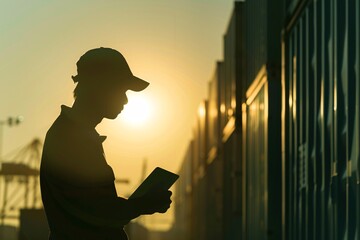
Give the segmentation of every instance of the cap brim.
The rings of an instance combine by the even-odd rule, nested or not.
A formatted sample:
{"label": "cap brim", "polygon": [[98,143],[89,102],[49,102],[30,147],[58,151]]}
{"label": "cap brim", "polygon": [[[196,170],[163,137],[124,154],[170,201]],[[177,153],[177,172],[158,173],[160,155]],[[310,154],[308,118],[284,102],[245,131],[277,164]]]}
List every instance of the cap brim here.
{"label": "cap brim", "polygon": [[145,81],[144,80],[134,76],[133,75],[128,84],[128,88],[129,90],[138,92],[144,90],[147,86],[148,88],[149,82]]}

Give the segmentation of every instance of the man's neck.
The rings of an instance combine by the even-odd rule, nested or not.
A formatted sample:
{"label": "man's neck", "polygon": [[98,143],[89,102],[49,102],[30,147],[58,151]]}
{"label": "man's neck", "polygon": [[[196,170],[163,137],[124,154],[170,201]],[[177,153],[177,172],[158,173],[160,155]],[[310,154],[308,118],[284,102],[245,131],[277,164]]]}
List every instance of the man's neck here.
{"label": "man's neck", "polygon": [[101,122],[103,118],[96,110],[96,108],[87,102],[79,98],[76,98],[72,106],[72,110],[83,124],[88,126],[92,128],[94,128]]}

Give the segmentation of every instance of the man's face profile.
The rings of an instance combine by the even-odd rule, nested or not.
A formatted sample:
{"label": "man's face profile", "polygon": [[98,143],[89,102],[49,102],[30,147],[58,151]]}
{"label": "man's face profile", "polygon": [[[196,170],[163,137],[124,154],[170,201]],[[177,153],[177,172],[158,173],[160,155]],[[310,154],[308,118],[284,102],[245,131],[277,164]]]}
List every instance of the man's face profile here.
{"label": "man's face profile", "polygon": [[98,80],[97,86],[94,90],[91,97],[93,100],[95,107],[100,114],[105,118],[111,119],[115,119],[121,112],[128,101],[126,94],[127,88],[123,85],[121,80],[117,82],[104,78]]}
{"label": "man's face profile", "polygon": [[123,109],[125,104],[127,104],[128,100],[126,94],[127,89],[123,86],[116,85],[114,86],[106,86],[107,90],[103,97],[104,103],[103,110],[103,114],[104,118],[113,119],[114,119],[120,114]]}

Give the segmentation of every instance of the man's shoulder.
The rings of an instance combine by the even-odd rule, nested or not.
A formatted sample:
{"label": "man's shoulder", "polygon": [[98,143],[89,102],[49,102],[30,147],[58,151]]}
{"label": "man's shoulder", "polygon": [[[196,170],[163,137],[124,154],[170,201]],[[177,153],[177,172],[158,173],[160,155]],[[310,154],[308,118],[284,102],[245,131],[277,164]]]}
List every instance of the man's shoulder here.
{"label": "man's shoulder", "polygon": [[57,166],[73,165],[77,162],[72,160],[82,157],[80,155],[88,152],[86,148],[89,142],[86,137],[72,120],[66,117],[66,115],[60,114],[51,126],[48,131],[45,138],[43,149],[43,162],[50,163],[51,162]]}
{"label": "man's shoulder", "polygon": [[55,137],[65,137],[69,135],[73,135],[75,131],[76,132],[77,129],[74,123],[67,117],[63,114],[60,114],[57,118],[53,123],[47,132],[46,138],[57,136]]}
{"label": "man's shoulder", "polygon": [[89,142],[88,137],[86,133],[82,127],[69,117],[62,111],[56,119],[48,130],[45,137],[44,149],[47,148],[54,149],[62,151],[65,149],[71,149],[74,147],[80,147]]}

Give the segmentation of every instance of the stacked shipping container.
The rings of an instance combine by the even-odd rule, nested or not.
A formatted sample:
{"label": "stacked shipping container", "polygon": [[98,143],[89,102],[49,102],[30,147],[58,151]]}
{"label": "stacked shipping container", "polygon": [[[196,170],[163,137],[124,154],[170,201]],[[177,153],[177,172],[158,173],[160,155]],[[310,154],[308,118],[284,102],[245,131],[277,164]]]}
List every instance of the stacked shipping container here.
{"label": "stacked shipping container", "polygon": [[360,231],[359,147],[359,91],[360,87],[359,74],[359,8],[359,1],[353,0],[319,0],[317,1],[288,1],[287,7],[288,23],[284,31],[283,46],[283,130],[285,134],[283,138],[283,167],[284,222],[284,239],[360,239]]}
{"label": "stacked shipping container", "polygon": [[359,19],[360,11],[359,0],[290,0],[278,1],[274,4],[264,0],[254,0],[245,2],[235,2],[234,9],[224,40],[224,60],[217,63],[214,76],[209,85],[208,99],[200,105],[193,139],[190,144],[179,173],[181,177],[176,190],[176,219],[174,227],[183,229],[183,239],[359,239],[360,224],[359,123],[360,72],[359,67]]}

